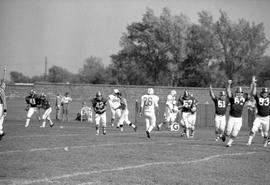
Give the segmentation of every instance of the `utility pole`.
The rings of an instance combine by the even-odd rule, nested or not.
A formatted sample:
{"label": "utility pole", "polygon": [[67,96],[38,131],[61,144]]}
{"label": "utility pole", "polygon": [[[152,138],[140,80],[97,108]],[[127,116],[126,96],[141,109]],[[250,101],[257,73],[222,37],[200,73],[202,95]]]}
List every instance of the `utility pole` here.
{"label": "utility pole", "polygon": [[47,81],[47,56],[45,56],[45,67],[44,80]]}

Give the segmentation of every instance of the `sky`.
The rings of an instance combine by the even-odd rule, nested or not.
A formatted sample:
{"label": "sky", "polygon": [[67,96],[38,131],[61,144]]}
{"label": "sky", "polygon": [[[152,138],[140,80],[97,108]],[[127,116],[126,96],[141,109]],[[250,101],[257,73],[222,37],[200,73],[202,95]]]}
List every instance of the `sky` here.
{"label": "sky", "polygon": [[[17,71],[29,76],[39,75],[44,74],[45,68],[45,58],[47,55],[48,68],[54,65],[60,66],[74,73],[78,73],[84,62],[88,57],[93,56],[101,58],[106,66],[111,62],[110,55],[115,54],[120,50],[119,42],[122,35],[126,30],[127,25],[133,22],[141,21],[142,16],[145,12],[147,7],[152,9],[158,17],[164,7],[168,7],[173,15],[182,13],[188,16],[193,23],[197,23],[198,17],[198,12],[205,10],[209,11],[215,19],[219,18],[219,9],[225,10],[233,21],[237,21],[242,18],[257,24],[262,22],[265,27],[266,36],[270,41],[270,13],[269,9],[270,5],[270,1],[266,0],[0,0],[0,78],[2,75],[4,66],[7,66],[7,74],[11,71]],[[268,48],[265,54],[270,55],[270,48]]]}

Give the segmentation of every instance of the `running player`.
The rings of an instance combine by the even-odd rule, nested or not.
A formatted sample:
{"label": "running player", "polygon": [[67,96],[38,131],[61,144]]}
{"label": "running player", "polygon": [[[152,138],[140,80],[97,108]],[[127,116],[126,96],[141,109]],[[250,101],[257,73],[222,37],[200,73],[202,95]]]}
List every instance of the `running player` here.
{"label": "running player", "polygon": [[223,135],[225,130],[226,122],[226,112],[229,102],[227,98],[226,99],[226,95],[225,91],[221,91],[219,97],[216,97],[212,89],[212,87],[210,84],[210,95],[213,101],[214,101],[215,109],[215,129],[216,141],[218,141]]}
{"label": "running player", "polygon": [[255,120],[254,119],[252,130],[251,128],[249,139],[247,145],[250,146],[255,135],[255,134],[259,129],[261,126],[264,136],[263,146],[266,147],[267,147],[267,142],[269,127],[269,121],[270,103],[270,99],[269,92],[267,88],[262,88],[262,90],[259,95],[256,92],[256,80],[254,76],[253,79],[252,84],[253,84],[251,92],[256,102],[257,110],[257,112]]}
{"label": "running player", "polygon": [[175,122],[177,116],[178,110],[177,106],[176,105],[176,94],[177,94],[175,90],[172,90],[168,96],[167,97],[165,108],[164,118],[164,122],[162,122],[159,124],[157,124],[157,129],[160,130],[163,125],[163,124],[167,124],[168,129],[169,129],[172,123]]}
{"label": "running player", "polygon": [[141,104],[139,112],[139,114],[141,117],[143,113],[144,114],[146,126],[146,133],[148,138],[150,138],[150,134],[154,127],[155,129],[156,125],[156,113],[158,116],[158,111],[159,107],[158,105],[159,97],[155,95],[154,94],[154,89],[152,88],[148,88],[147,93],[147,94],[142,96],[141,99]]}
{"label": "running player", "polygon": [[44,110],[44,112],[42,116],[43,123],[42,124],[40,127],[43,128],[45,128],[46,122],[47,119],[50,123],[50,127],[53,127],[54,125],[54,124],[51,119],[50,116],[50,115],[52,111],[52,109],[50,103],[48,99],[44,93],[41,93],[40,98],[41,106]]}
{"label": "running player", "polygon": [[242,126],[242,114],[245,103],[245,102],[249,100],[248,94],[244,94],[242,89],[241,87],[237,87],[235,94],[235,95],[232,94],[231,89],[232,80],[228,80],[227,94],[229,99],[230,105],[229,117],[227,125],[226,131],[222,137],[222,140],[225,141],[226,137],[230,137],[230,138],[226,146],[229,147],[231,147],[234,140],[237,136]]}
{"label": "running player", "polygon": [[182,131],[181,136],[182,138],[185,134],[187,138],[192,137],[194,137],[195,124],[196,120],[196,114],[198,102],[197,101],[193,96],[192,94],[185,90],[183,96],[179,98],[178,103],[180,108],[181,106],[182,110],[182,114],[180,123],[183,128],[183,133]]}
{"label": "running player", "polygon": [[[117,117],[119,119],[121,115],[121,110],[117,108],[120,106],[120,100],[119,95],[120,93],[118,89],[114,89],[114,93],[110,95],[109,94],[108,100],[111,110],[111,124],[113,128],[114,126],[114,122]],[[119,127],[119,125],[116,126]]]}
{"label": "running player", "polygon": [[99,129],[100,125],[102,126],[103,134],[104,135],[106,135],[106,110],[107,100],[104,98],[103,97],[100,91],[99,90],[96,94],[96,97],[92,100],[92,104],[95,114],[96,133],[96,135],[99,135]]}
{"label": "running player", "polygon": [[136,133],[137,129],[137,126],[129,120],[128,116],[129,112],[128,108],[127,101],[124,97],[123,98],[120,92],[118,93],[118,97],[120,100],[120,106],[115,110],[121,110],[121,116],[117,125],[119,125],[121,132],[123,131],[123,124],[125,123],[132,127]]}
{"label": "running player", "polygon": [[29,92],[31,93],[25,98],[27,105],[25,109],[27,111],[27,115],[25,127],[28,127],[30,122],[30,120],[33,114],[36,113],[39,115],[39,111],[37,107],[39,105],[39,101],[40,101],[39,97],[33,89]]}

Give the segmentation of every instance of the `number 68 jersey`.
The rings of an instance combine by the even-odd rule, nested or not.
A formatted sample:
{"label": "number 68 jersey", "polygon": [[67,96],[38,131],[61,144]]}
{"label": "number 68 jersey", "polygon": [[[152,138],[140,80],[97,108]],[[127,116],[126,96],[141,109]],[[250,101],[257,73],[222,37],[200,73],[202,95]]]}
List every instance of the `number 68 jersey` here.
{"label": "number 68 jersey", "polygon": [[142,106],[144,108],[144,112],[147,113],[155,113],[155,107],[159,107],[158,106],[159,97],[155,95],[143,95],[141,98],[141,108]]}

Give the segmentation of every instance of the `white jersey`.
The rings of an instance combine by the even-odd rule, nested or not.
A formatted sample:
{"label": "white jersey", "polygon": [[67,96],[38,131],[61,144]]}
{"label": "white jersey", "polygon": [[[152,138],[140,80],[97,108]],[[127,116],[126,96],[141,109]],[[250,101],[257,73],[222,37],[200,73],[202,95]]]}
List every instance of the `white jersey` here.
{"label": "white jersey", "polygon": [[170,93],[167,97],[166,105],[170,108],[171,111],[173,109],[175,104],[176,104],[176,97],[171,95]]}
{"label": "white jersey", "polygon": [[110,94],[108,98],[110,98],[108,100],[111,108],[115,109],[119,107],[120,105],[120,98],[112,94],[111,95]]}
{"label": "white jersey", "polygon": [[144,108],[144,112],[147,113],[155,113],[155,107],[159,107],[158,106],[159,97],[155,95],[143,95],[141,98],[141,107]]}

